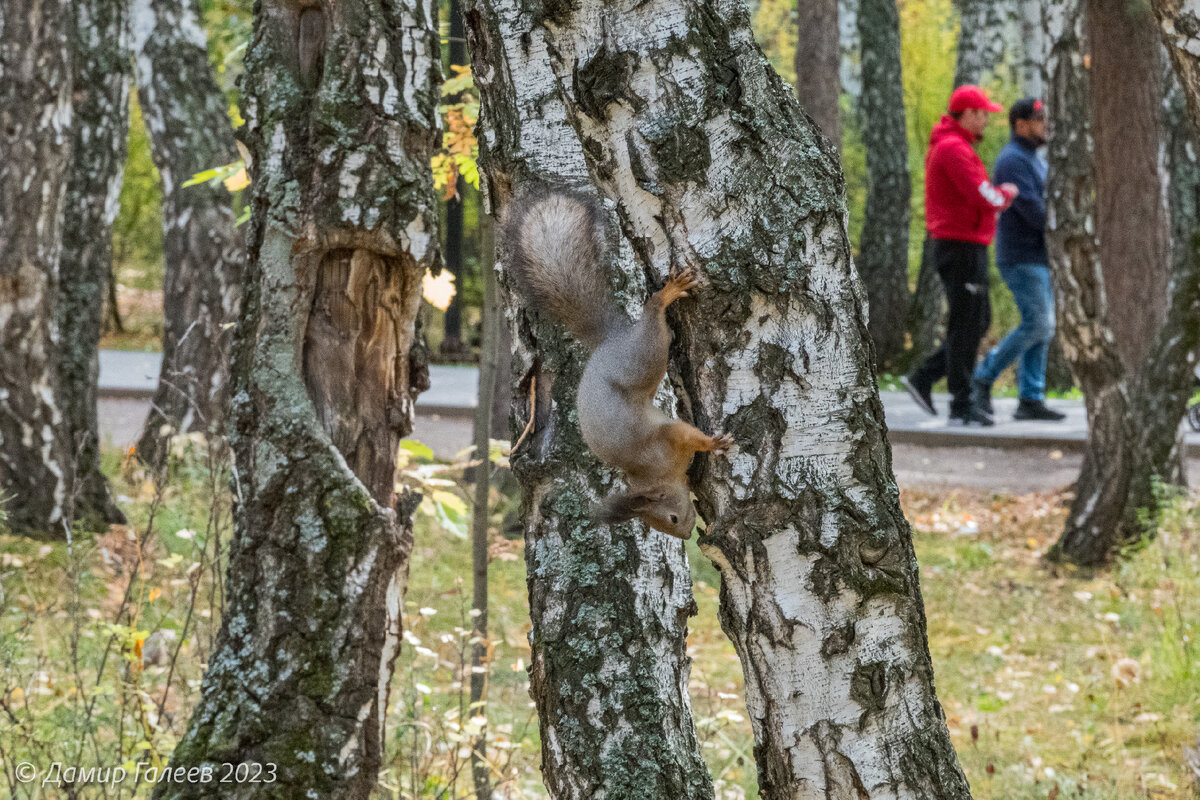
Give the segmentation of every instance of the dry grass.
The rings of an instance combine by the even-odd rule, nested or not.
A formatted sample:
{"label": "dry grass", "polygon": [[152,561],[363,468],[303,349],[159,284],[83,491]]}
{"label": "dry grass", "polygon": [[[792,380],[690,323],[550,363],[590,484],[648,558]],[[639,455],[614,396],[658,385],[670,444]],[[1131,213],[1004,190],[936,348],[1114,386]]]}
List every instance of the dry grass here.
{"label": "dry grass", "polygon": [[[975,491],[903,492],[905,511],[915,527],[937,684],[954,742],[976,798],[1091,798],[1098,800],[1195,797],[1181,750],[1200,733],[1200,661],[1193,641],[1200,614],[1200,542],[1197,506],[1179,501],[1169,513],[1156,540],[1106,573],[1082,574],[1047,565],[1041,558],[1063,524],[1065,497],[1058,495],[993,496]],[[135,471],[114,480],[131,516],[131,525],[77,546],[72,559],[63,547],[0,537],[0,584],[5,594],[0,626],[4,706],[0,708],[0,757],[7,771],[16,757],[65,759],[80,752],[100,765],[168,754],[186,721],[219,614],[218,569],[200,550],[212,502],[202,465],[193,463],[161,495]],[[419,526],[407,604],[406,642],[397,663],[388,718],[388,760],[383,782],[398,798],[469,798],[471,781],[464,744],[477,729],[479,712],[466,704],[470,631],[470,544],[423,518]],[[502,798],[543,797],[536,718],[528,696],[528,622],[523,546],[497,537],[492,541],[489,751]],[[722,800],[757,796],[750,727],[743,704],[741,667],[717,623],[717,576],[710,563],[689,543],[698,615],[691,621],[692,699],[698,730]],[[163,718],[140,712],[163,695],[167,669],[140,661],[139,639],[161,629],[179,629],[189,608],[194,612]],[[91,723],[83,724],[81,694],[96,705]],[[190,590],[198,570],[201,589],[198,600]],[[106,646],[113,650],[102,672],[99,661]],[[134,600],[120,610],[128,586]]]}

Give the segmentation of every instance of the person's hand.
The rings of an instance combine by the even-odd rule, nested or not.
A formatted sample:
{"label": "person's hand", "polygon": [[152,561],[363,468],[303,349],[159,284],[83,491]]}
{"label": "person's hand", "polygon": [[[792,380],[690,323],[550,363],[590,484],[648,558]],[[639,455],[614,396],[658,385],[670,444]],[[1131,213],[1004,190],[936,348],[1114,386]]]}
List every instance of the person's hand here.
{"label": "person's hand", "polygon": [[1005,198],[1005,202],[1000,211],[1007,210],[1011,205],[1013,201],[1019,194],[1019,188],[1014,184],[1010,182],[1005,182],[998,187],[1001,191]]}

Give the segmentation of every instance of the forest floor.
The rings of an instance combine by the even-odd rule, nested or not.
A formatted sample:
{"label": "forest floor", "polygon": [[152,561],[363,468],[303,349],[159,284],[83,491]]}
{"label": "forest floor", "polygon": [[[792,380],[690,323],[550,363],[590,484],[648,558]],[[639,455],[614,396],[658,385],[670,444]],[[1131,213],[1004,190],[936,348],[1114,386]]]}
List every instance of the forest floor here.
{"label": "forest floor", "polygon": [[[1185,798],[1196,796],[1182,750],[1200,734],[1200,660],[1193,627],[1200,623],[1200,504],[1180,497],[1170,508],[1154,541],[1128,554],[1112,569],[1090,574],[1047,564],[1042,557],[1061,529],[1069,496],[1065,492],[954,486],[904,479],[897,448],[904,509],[914,527],[937,686],[955,746],[979,800]],[[33,797],[33,787],[12,783],[12,768],[20,761],[108,766],[166,759],[184,729],[217,628],[229,521],[224,476],[213,469],[203,442],[183,439],[169,483],[157,485],[114,451],[106,453],[106,466],[131,523],[67,546],[0,536],[0,659],[3,677],[0,716],[0,796]],[[457,523],[465,505],[443,496],[446,507],[420,516],[409,587],[405,638],[392,685],[385,784],[398,798],[469,798],[472,782],[463,742],[480,723],[468,705],[464,676],[469,672],[471,546]],[[496,798],[542,798],[536,715],[528,695],[528,612],[522,542],[495,535],[491,541],[489,751],[500,786]],[[691,541],[687,544],[699,613],[690,621],[691,695],[698,730],[722,800],[757,796],[752,739],[742,694],[741,668],[717,621],[719,575]],[[1034,472],[1061,460],[1044,454],[1017,471]],[[505,502],[496,495],[492,528],[499,530]],[[428,477],[440,468],[415,461],[408,468]],[[103,797],[97,787],[82,787],[79,798]],[[910,461],[940,458],[917,448]],[[1054,472],[1041,469],[1042,486],[1051,485]],[[67,796],[52,785],[39,797]]]}

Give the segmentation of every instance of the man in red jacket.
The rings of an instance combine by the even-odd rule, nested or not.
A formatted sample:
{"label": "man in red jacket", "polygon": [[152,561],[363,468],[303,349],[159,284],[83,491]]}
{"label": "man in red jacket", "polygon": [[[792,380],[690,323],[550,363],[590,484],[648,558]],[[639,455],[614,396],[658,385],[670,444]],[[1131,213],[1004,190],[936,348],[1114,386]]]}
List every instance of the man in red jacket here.
{"label": "man in red jacket", "polygon": [[901,382],[921,408],[936,416],[931,394],[932,385],[944,375],[951,395],[950,424],[991,426],[994,420],[979,404],[971,401],[971,380],[979,344],[991,323],[987,249],[995,234],[997,217],[1018,194],[1014,184],[993,186],[973,145],[981,140],[990,114],[1004,109],[977,86],[963,85],[954,91],[949,102],[949,111],[932,130],[926,161],[925,206],[929,248],[948,300],[949,314],[945,338],[937,351]]}

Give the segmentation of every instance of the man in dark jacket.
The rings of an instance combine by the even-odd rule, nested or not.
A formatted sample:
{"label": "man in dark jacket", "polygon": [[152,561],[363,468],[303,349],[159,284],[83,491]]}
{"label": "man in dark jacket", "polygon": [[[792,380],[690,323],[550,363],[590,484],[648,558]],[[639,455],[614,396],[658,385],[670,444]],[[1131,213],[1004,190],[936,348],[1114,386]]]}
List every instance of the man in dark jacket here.
{"label": "man in dark jacket", "polygon": [[1002,277],[1012,293],[1021,317],[1020,325],[1009,333],[980,363],[973,374],[976,401],[990,413],[990,392],[992,383],[1007,366],[1018,360],[1019,404],[1014,419],[1061,421],[1065,415],[1047,407],[1044,401],[1047,352],[1055,330],[1055,306],[1044,233],[1046,216],[1044,193],[1047,163],[1036,151],[1046,140],[1045,110],[1040,100],[1028,98],[1017,101],[1010,110],[1009,118],[1012,135],[999,156],[994,169],[994,180],[1012,182],[1021,193],[999,219],[996,246],[996,262]]}
{"label": "man in dark jacket", "polygon": [[965,85],[952,92],[948,110],[932,131],[927,155],[925,192],[927,243],[948,300],[949,312],[946,336],[938,350],[902,382],[915,401],[928,413],[935,414],[931,394],[932,385],[944,375],[951,395],[950,424],[993,425],[993,417],[972,398],[972,376],[979,344],[991,323],[987,249],[995,233],[997,213],[1007,209],[1019,192],[1013,184],[992,185],[975,147],[988,123],[988,114],[1004,110],[977,86]]}

